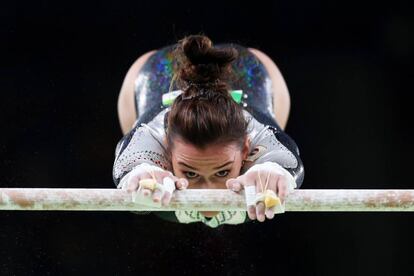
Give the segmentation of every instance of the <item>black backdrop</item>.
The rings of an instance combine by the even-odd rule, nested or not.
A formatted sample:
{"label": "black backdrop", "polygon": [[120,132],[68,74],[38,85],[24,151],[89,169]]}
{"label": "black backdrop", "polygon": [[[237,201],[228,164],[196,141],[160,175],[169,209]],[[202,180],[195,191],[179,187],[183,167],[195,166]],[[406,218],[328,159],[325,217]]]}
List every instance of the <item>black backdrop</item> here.
{"label": "black backdrop", "polygon": [[[0,187],[113,188],[111,172],[115,146],[121,135],[117,117],[116,104],[120,86],[129,67],[138,56],[150,50],[172,43],[186,35],[203,32],[215,42],[235,42],[262,50],[275,60],[286,80],[291,94],[292,106],[287,132],[299,145],[306,172],[303,189],[409,189],[414,187],[410,179],[412,144],[408,133],[411,127],[411,104],[408,98],[411,91],[414,20],[407,7],[394,1],[386,4],[343,1],[276,1],[272,3],[222,2],[216,1],[186,3],[149,1],[64,3],[39,1],[17,2],[2,3],[0,10],[1,22],[0,163]],[[262,273],[297,275],[413,275],[414,269],[410,264],[414,243],[410,233],[414,230],[412,213],[287,213],[265,223],[255,223],[211,229],[201,224],[182,225],[169,223],[152,216],[139,216],[126,212],[22,212],[0,211],[0,275],[125,275],[178,273],[191,275],[213,273],[228,275],[252,275]]]}

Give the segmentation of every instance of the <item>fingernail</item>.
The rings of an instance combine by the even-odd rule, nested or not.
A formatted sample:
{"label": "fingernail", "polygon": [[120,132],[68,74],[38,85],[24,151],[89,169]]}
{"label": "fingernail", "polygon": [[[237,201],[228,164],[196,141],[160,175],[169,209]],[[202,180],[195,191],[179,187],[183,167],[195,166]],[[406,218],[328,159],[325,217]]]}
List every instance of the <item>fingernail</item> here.
{"label": "fingernail", "polygon": [[188,183],[189,184],[187,179],[182,179],[182,187],[185,188],[183,187],[188,187]]}
{"label": "fingernail", "polygon": [[266,211],[266,215],[268,219],[273,219],[275,214],[273,213],[275,212],[269,212],[271,211],[267,212]]}

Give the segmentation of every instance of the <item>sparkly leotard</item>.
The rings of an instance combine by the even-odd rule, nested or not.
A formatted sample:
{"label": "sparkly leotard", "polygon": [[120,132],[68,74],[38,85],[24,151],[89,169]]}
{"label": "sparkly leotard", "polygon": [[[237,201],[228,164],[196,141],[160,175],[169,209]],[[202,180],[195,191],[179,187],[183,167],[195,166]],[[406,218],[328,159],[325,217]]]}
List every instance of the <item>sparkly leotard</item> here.
{"label": "sparkly leotard", "polygon": [[[164,108],[161,104],[162,94],[169,92],[173,71],[172,66],[173,58],[172,51],[174,46],[168,46],[156,52],[150,57],[142,68],[137,77],[135,83],[135,105],[138,117],[142,122],[148,121],[148,118],[154,117],[160,110]],[[232,64],[233,75],[228,85],[234,89],[243,90],[244,95],[248,95],[243,101],[244,108],[251,113],[256,109],[260,110],[266,116],[274,119],[271,83],[270,77],[263,65],[247,48],[237,45],[231,45],[238,50],[239,56]],[[225,44],[219,44],[214,47],[225,47],[230,45]],[[174,86],[172,90],[176,89]]]}
{"label": "sparkly leotard", "polygon": [[[165,158],[163,141],[165,137],[165,121],[170,107],[162,106],[162,95],[170,91],[170,86],[173,73],[172,66],[173,58],[172,51],[175,46],[168,46],[157,51],[150,56],[137,75],[135,83],[135,105],[137,113],[137,119],[132,130],[120,140],[117,146],[113,172],[114,182],[119,187],[121,179],[137,165],[141,163],[150,163],[172,172],[172,167]],[[248,134],[251,139],[251,147],[252,151],[241,173],[245,172],[250,166],[268,161],[276,162],[290,172],[294,178],[298,187],[303,183],[304,171],[297,145],[276,123],[273,111],[273,96],[270,76],[262,63],[245,47],[232,44],[238,50],[239,56],[232,64],[234,75],[229,82],[229,86],[235,90],[243,90],[244,96],[240,104],[244,107],[245,118],[249,121]],[[159,216],[172,221],[177,221],[186,223],[200,221],[212,227],[216,227],[222,223],[237,224],[248,219],[245,215],[234,212],[222,212],[210,221],[198,212],[178,212],[154,212]],[[221,47],[230,46],[225,43],[214,47]],[[173,86],[171,90],[177,90]]]}

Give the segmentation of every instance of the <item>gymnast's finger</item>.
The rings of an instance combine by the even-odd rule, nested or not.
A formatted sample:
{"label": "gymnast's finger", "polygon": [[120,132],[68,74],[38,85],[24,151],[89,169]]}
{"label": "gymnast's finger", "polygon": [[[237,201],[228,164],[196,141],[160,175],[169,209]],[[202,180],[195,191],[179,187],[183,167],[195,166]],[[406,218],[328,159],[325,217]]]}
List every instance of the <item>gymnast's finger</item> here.
{"label": "gymnast's finger", "polygon": [[184,178],[179,178],[174,176],[174,177],[176,188],[182,190],[187,188],[189,184],[188,180]]}
{"label": "gymnast's finger", "polygon": [[244,185],[245,199],[247,208],[247,212],[249,217],[251,220],[255,220],[257,218],[256,213],[256,199],[257,193],[255,183],[255,181],[254,180],[249,183],[249,185]]}
{"label": "gymnast's finger", "polygon": [[261,222],[265,221],[265,207],[264,202],[258,202],[258,204],[256,206],[256,212],[257,220],[259,220]]}
{"label": "gymnast's finger", "polygon": [[153,201],[158,203],[159,201],[160,203],[162,196],[163,198],[163,192],[159,189],[155,189],[155,190],[152,195],[152,197]]}
{"label": "gymnast's finger", "polygon": [[249,206],[248,206],[247,210],[248,216],[251,220],[255,220],[256,218],[256,207],[253,205]]}
{"label": "gymnast's finger", "polygon": [[164,192],[164,193],[162,197],[162,205],[164,206],[168,206],[171,200],[172,196],[173,195],[169,192],[168,191]]}
{"label": "gymnast's finger", "polygon": [[226,187],[231,190],[235,192],[239,192],[241,191],[243,186],[240,184],[240,180],[239,180],[236,178],[231,178],[226,181]]}
{"label": "gymnast's finger", "polygon": [[127,185],[123,187],[129,192],[132,192],[137,190],[139,186],[139,175],[131,175],[128,177],[127,184]]}
{"label": "gymnast's finger", "polygon": [[288,180],[286,177],[282,176],[280,176],[277,181],[277,194],[280,199],[282,204],[285,202],[285,198],[287,197],[288,193]]}
{"label": "gymnast's finger", "polygon": [[271,219],[273,219],[275,214],[275,207],[270,207],[272,208],[266,208],[265,212],[266,218]]}

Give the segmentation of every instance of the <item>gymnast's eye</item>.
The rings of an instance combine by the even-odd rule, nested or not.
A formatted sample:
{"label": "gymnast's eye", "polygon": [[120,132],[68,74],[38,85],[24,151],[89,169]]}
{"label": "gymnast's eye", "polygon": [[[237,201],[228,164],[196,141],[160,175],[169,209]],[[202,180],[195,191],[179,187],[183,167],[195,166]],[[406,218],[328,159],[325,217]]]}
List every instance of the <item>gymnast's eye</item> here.
{"label": "gymnast's eye", "polygon": [[184,173],[186,177],[192,179],[190,178],[194,178],[198,177],[198,173],[197,175],[196,173],[189,171],[185,172],[182,173]]}
{"label": "gymnast's eye", "polygon": [[222,171],[221,171],[217,173],[216,172],[216,176],[222,177],[226,177],[229,173],[230,170],[224,170]]}

